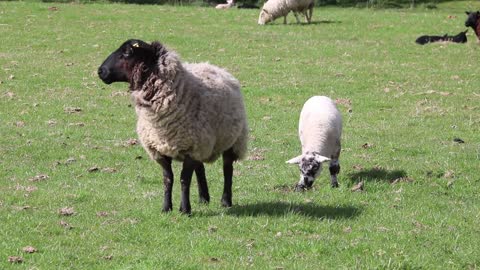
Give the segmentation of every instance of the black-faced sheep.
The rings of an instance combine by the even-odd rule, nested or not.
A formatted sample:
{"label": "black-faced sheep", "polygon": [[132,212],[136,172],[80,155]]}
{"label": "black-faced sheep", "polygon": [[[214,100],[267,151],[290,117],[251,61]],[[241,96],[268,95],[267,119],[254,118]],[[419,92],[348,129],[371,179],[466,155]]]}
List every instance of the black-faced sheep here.
{"label": "black-faced sheep", "polygon": [[480,41],[480,11],[472,12],[467,11],[466,14],[468,16],[466,21],[465,22],[465,26],[467,27],[471,27],[474,31],[476,35],[478,40]]}
{"label": "black-faced sheep", "polygon": [[129,40],[124,43],[105,60],[98,70],[98,74],[102,81],[108,84],[115,82],[128,82],[137,117],[137,132],[142,145],[152,159],[162,165],[165,192],[163,211],[172,211],[172,188],[173,182],[172,159],[184,162],[180,177],[181,187],[181,202],[180,211],[187,214],[191,212],[189,193],[192,175],[194,170],[199,181],[200,199],[208,202],[209,198],[203,163],[215,161],[221,154],[223,158],[224,188],[221,201],[223,206],[228,207],[232,206],[232,188],[233,162],[244,157],[247,149],[248,130],[244,105],[239,82],[230,74],[221,68],[205,63],[192,64],[182,63],[176,53],[167,49],[158,42],[146,43],[140,40]]}
{"label": "black-faced sheep", "polygon": [[268,0],[263,6],[259,16],[258,23],[259,25],[263,25],[274,21],[275,19],[284,16],[284,24],[286,24],[286,19],[289,12],[292,10],[296,19],[297,23],[300,23],[297,13],[302,13],[305,17],[307,23],[310,23],[312,17],[314,5],[314,0]]}
{"label": "black-faced sheep", "polygon": [[337,175],[340,171],[340,166],[339,159],[341,148],[342,118],[334,102],[330,98],[323,96],[314,96],[307,100],[304,105],[300,114],[299,125],[299,136],[302,148],[302,154],[287,161],[287,163],[294,164],[299,164],[301,174],[299,182],[296,185],[296,191],[302,191],[312,187],[314,181],[320,174],[322,170],[322,163],[330,161],[329,167],[331,178],[331,187],[338,187]]}
{"label": "black-faced sheep", "polygon": [[461,43],[465,43],[467,42],[467,38],[466,33],[468,32],[468,28],[466,31],[461,32],[458,34],[454,36],[449,36],[446,34],[443,36],[429,36],[427,35],[421,36],[416,39],[416,43],[422,45],[435,42],[448,42]]}

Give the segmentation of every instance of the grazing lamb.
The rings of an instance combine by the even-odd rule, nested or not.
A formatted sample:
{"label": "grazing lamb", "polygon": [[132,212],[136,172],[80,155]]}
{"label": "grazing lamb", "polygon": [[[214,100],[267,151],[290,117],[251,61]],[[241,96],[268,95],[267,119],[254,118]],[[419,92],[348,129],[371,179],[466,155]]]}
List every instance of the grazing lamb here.
{"label": "grazing lamb", "polygon": [[224,188],[221,201],[223,206],[228,207],[232,206],[232,186],[233,162],[244,157],[247,149],[248,130],[244,105],[239,82],[230,74],[221,68],[205,63],[192,64],[182,63],[176,53],[167,49],[158,42],[146,43],[140,40],[127,40],[103,62],[98,71],[99,76],[106,85],[115,82],[128,82],[137,117],[137,132],[142,145],[152,159],[162,166],[165,193],[163,211],[172,211],[172,190],[173,182],[172,159],[184,162],[180,177],[181,187],[181,212],[189,214],[191,210],[189,195],[190,185],[193,171],[195,171],[199,185],[200,201],[209,202],[209,197],[203,162],[214,162],[221,154],[223,158]]}
{"label": "grazing lamb", "polygon": [[468,32],[468,28],[466,31],[461,32],[458,34],[454,36],[449,36],[446,34],[443,36],[431,36],[425,35],[420,37],[416,39],[416,43],[422,45],[424,45],[428,43],[439,42],[448,42],[461,43],[465,43],[467,42],[467,38],[466,33]]}
{"label": "grazing lamb", "polygon": [[233,0],[227,0],[227,3],[225,4],[220,4],[216,5],[216,7],[214,8],[219,9],[228,9],[234,6],[235,4]]}
{"label": "grazing lamb", "polygon": [[284,24],[286,24],[286,19],[289,12],[292,10],[296,19],[297,23],[301,23],[298,17],[298,12],[302,13],[305,17],[307,23],[310,23],[311,21],[314,5],[314,0],[268,0],[263,6],[259,16],[258,23],[259,25],[263,25],[274,21],[275,19],[284,16]]}
{"label": "grazing lamb", "polygon": [[312,187],[314,181],[321,173],[323,162],[330,161],[329,167],[331,178],[331,187],[338,187],[337,175],[340,171],[339,157],[341,149],[342,117],[335,104],[330,98],[323,96],[315,96],[307,100],[302,109],[299,122],[299,136],[302,147],[302,154],[286,162],[290,164],[299,164],[301,174],[300,179],[295,188],[296,191],[302,191]]}
{"label": "grazing lamb", "polygon": [[467,27],[471,27],[474,31],[476,35],[478,40],[480,41],[480,11],[472,12],[470,12],[466,11],[467,19],[465,22],[465,26]]}

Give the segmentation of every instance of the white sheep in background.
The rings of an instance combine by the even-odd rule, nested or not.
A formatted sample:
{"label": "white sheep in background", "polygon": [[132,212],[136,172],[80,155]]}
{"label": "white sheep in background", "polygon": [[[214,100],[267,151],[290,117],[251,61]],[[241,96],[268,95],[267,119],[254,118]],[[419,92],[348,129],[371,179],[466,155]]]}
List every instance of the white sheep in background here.
{"label": "white sheep in background", "polygon": [[128,82],[137,115],[137,132],[142,145],[152,159],[158,162],[163,167],[164,185],[165,193],[163,211],[172,211],[172,190],[173,182],[172,159],[183,161],[183,166],[180,177],[181,187],[181,212],[189,214],[191,210],[189,195],[192,175],[195,170],[199,186],[200,201],[209,202],[208,191],[203,162],[214,162],[219,156],[223,156],[224,188],[221,202],[224,207],[232,206],[232,186],[233,162],[244,157],[247,149],[248,131],[245,109],[239,83],[230,73],[218,67],[205,63],[194,64],[182,63],[176,53],[168,50],[158,42],[146,43],[140,40],[128,40],[105,60],[97,72],[102,81],[108,84],[115,82]]}
{"label": "white sheep in background", "polygon": [[314,96],[306,101],[301,112],[299,122],[299,136],[302,147],[302,154],[286,162],[290,164],[299,164],[301,174],[299,182],[296,185],[296,191],[302,191],[311,187],[315,179],[320,175],[322,168],[322,163],[330,161],[331,187],[338,187],[337,175],[340,170],[339,157],[341,149],[342,117],[334,101],[327,97],[323,96]]}
{"label": "white sheep in background", "polygon": [[214,8],[219,9],[228,9],[234,6],[235,4],[233,0],[227,0],[227,3],[225,4],[220,4],[216,5],[216,7]]}
{"label": "white sheep in background", "polygon": [[286,24],[286,19],[289,12],[293,10],[297,23],[300,23],[297,13],[302,13],[305,17],[307,23],[310,23],[312,17],[314,5],[314,0],[268,0],[263,6],[259,16],[258,23],[259,25],[263,25],[267,23],[272,22],[277,18],[284,16],[284,24]]}

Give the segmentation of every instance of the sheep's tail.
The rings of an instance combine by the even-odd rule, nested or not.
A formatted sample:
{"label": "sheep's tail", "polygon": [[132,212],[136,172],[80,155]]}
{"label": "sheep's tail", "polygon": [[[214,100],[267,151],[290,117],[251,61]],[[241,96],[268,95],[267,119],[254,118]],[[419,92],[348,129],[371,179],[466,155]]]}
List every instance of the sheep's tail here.
{"label": "sheep's tail", "polygon": [[237,160],[241,160],[245,158],[247,153],[248,139],[248,127],[246,123],[245,124],[243,128],[239,137],[232,147],[232,149],[236,156],[237,156]]}

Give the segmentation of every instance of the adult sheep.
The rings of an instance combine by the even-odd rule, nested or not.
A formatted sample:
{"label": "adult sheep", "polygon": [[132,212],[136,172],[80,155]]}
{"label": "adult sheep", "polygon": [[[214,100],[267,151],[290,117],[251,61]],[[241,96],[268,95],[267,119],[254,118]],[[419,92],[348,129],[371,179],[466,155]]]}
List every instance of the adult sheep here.
{"label": "adult sheep", "polygon": [[258,23],[259,25],[263,25],[274,21],[275,19],[284,16],[284,24],[286,24],[286,19],[289,12],[292,10],[296,19],[297,23],[300,23],[297,13],[302,13],[305,17],[307,23],[310,23],[312,17],[314,5],[314,0],[268,0],[263,6],[259,16]]}
{"label": "adult sheep", "polygon": [[244,157],[247,149],[248,130],[244,105],[239,82],[230,74],[221,68],[205,63],[192,64],[182,63],[176,53],[167,49],[159,42],[146,43],[140,40],[129,40],[125,42],[104,61],[98,70],[98,75],[105,84],[116,82],[128,82],[131,95],[137,115],[137,132],[142,145],[152,159],[162,166],[165,193],[163,211],[172,211],[172,199],[173,173],[171,164],[172,160],[184,161],[180,176],[181,188],[181,202],[180,211],[187,214],[191,213],[189,194],[191,179],[194,170],[199,182],[200,200],[208,203],[209,197],[203,162],[214,162],[221,154],[223,158],[224,188],[221,202],[224,207],[232,206],[232,186],[233,162]]}
{"label": "adult sheep", "polygon": [[331,177],[331,187],[338,187],[337,175],[340,171],[339,159],[341,148],[342,118],[334,102],[330,98],[323,96],[314,96],[307,100],[302,109],[299,122],[299,136],[302,148],[302,154],[287,161],[287,163],[294,164],[299,164],[301,174],[300,179],[296,186],[296,191],[301,191],[312,187],[314,181],[320,174],[322,170],[322,163],[330,161],[329,169]]}
{"label": "adult sheep", "polygon": [[478,40],[480,41],[480,11],[472,12],[466,11],[467,19],[465,22],[465,26],[467,27],[471,27],[474,31],[476,35]]}

